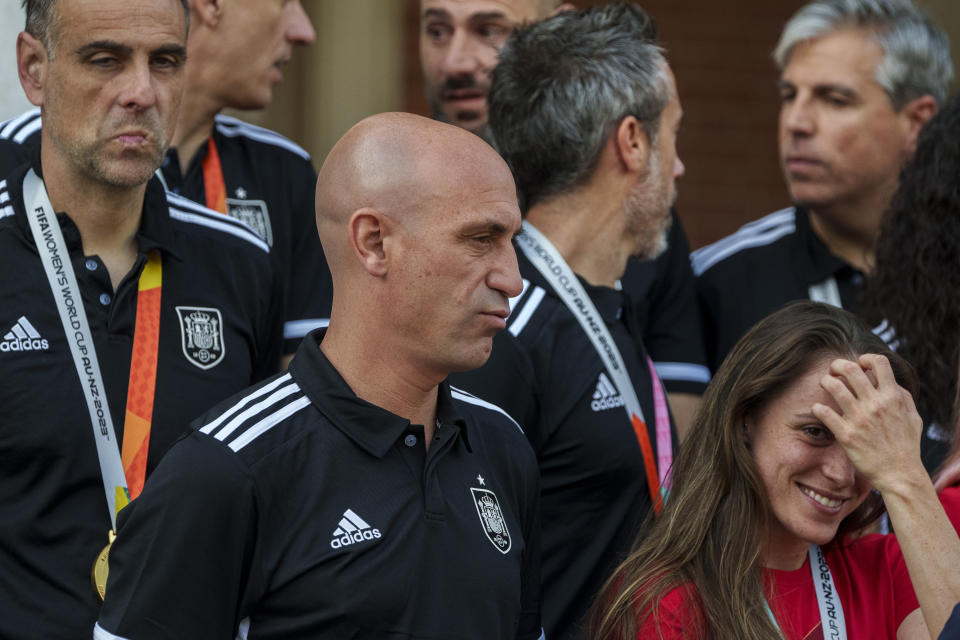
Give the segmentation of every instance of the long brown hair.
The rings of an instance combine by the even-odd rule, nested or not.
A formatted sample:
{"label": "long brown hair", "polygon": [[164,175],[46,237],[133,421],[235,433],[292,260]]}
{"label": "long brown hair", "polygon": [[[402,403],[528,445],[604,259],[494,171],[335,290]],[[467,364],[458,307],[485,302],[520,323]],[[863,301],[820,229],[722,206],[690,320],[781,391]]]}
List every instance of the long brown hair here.
{"label": "long brown hair", "polygon": [[[673,487],[660,518],[648,518],[631,553],[604,586],[590,615],[591,637],[604,640],[632,640],[649,614],[658,625],[658,605],[663,596],[676,587],[692,586],[697,596],[691,600],[691,610],[700,612],[690,620],[689,637],[722,640],[781,640],[782,636],[768,616],[760,564],[761,538],[772,516],[765,489],[745,440],[745,420],[776,398],[820,360],[829,356],[853,358],[866,353],[881,353],[889,359],[899,384],[912,390],[913,374],[906,362],[898,357],[858,319],[846,311],[807,301],[790,304],[757,324],[737,343],[711,381],[691,431],[680,447],[672,469]],[[866,526],[882,514],[882,501],[875,491],[841,523],[832,545]]]}

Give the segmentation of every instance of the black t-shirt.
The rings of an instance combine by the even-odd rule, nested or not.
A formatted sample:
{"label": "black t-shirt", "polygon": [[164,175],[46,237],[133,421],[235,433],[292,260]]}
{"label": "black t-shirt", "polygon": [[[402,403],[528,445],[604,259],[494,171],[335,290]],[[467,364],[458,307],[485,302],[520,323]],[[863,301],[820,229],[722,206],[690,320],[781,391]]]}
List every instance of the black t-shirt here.
{"label": "black t-shirt", "polygon": [[518,426],[501,410],[444,384],[439,388],[437,431],[429,451],[424,450],[424,429],[357,397],[318,348],[319,332],[304,339],[289,371],[226,401],[195,423],[196,430],[173,447],[138,499],[122,512],[119,536],[111,552],[107,597],[98,625],[112,634],[139,639],[233,639],[239,630],[249,640],[311,638],[541,638],[538,604],[538,486],[535,459]]}
{"label": "black t-shirt", "polygon": [[[0,210],[0,251],[6,267],[0,271],[0,451],[0,638],[77,638],[90,632],[99,608],[90,581],[90,570],[111,526],[87,406],[55,302],[26,219],[21,188],[26,167],[22,167],[0,184],[0,200],[10,199]],[[100,258],[83,254],[79,232],[67,213],[57,213],[90,326],[119,443],[122,438],[137,302],[138,279],[149,250],[158,250],[162,260],[161,314],[155,400],[147,467],[148,475],[188,422],[216,403],[274,372],[280,356],[279,317],[274,297],[277,288],[269,262],[269,248],[247,228],[184,199],[166,194],[156,177],[147,185],[136,263],[115,290]],[[191,345],[192,329],[202,324],[213,344],[203,354]]]}
{"label": "black t-shirt", "polygon": [[[316,177],[309,154],[290,140],[272,131],[223,115],[217,115],[212,138],[219,154],[226,192],[228,214],[248,225],[271,246],[271,255],[285,291],[283,323],[283,353],[292,354],[301,338],[310,330],[327,325],[332,301],[332,282],[316,230],[314,200]],[[0,169],[11,169],[24,162],[30,148],[39,146],[41,125],[40,110],[34,109],[16,118],[0,124]],[[169,149],[160,171],[168,190],[205,205],[206,192],[202,165],[208,149],[205,142],[182,172],[176,149]]]}
{"label": "black t-shirt", "polygon": [[[640,525],[651,506],[642,453],[619,393],[580,324],[524,255],[518,255],[525,291],[514,301],[506,329],[495,338],[493,352],[486,365],[475,371],[451,376],[452,383],[496,403],[517,419],[536,452],[541,475],[541,500],[543,535],[542,607],[547,638],[581,638],[581,621],[600,587],[631,546]],[[617,345],[633,383],[643,411],[651,443],[656,451],[656,440],[652,381],[632,302],[621,291],[582,282]]]}
{"label": "black t-shirt", "polygon": [[843,307],[855,311],[864,280],[861,272],[831,253],[813,230],[806,210],[792,207],[768,215],[742,227],[732,235],[692,253],[691,260],[696,277],[708,360],[713,371],[717,369],[734,344],[758,321],[791,301],[815,298],[810,289],[834,283]]}

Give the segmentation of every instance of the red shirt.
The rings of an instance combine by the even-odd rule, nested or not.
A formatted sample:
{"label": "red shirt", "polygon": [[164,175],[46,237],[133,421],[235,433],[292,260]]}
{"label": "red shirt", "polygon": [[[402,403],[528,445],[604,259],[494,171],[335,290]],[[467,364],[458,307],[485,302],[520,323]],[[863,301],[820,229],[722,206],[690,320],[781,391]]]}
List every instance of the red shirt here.
{"label": "red shirt", "polygon": [[[905,618],[919,606],[895,536],[868,535],[840,548],[833,548],[825,553],[843,609],[849,640],[874,640],[896,637],[897,630]],[[807,560],[802,567],[794,571],[764,570],[766,582],[774,590],[770,602],[786,640],[819,640],[824,638],[812,574]],[[699,636],[691,630],[701,625],[693,624],[701,615],[693,589],[687,586],[677,588],[666,594],[659,606],[659,629],[664,640],[688,640]],[[647,616],[637,633],[638,640],[659,640],[660,636],[651,616]],[[956,515],[960,518],[960,490],[958,490]]]}
{"label": "red shirt", "polygon": [[960,533],[960,485],[944,489],[939,495],[939,497],[944,509],[955,529]]}

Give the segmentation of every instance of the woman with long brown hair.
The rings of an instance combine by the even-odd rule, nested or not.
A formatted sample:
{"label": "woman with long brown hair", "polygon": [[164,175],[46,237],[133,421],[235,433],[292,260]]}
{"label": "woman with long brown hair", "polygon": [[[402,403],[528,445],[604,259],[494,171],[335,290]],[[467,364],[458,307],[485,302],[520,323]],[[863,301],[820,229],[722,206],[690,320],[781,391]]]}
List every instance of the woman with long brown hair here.
{"label": "woman with long brown hair", "polygon": [[[673,489],[660,517],[647,523],[633,551],[599,594],[591,619],[591,637],[605,640],[643,638],[777,639],[782,638],[930,638],[942,628],[960,594],[960,542],[946,518],[920,460],[919,437],[922,424],[909,394],[913,378],[909,367],[849,312],[803,301],[789,306],[760,322],[736,345],[712,380],[692,430],[681,447],[673,467]],[[882,513],[884,500],[892,522],[903,538],[902,548],[892,536],[855,536]]]}

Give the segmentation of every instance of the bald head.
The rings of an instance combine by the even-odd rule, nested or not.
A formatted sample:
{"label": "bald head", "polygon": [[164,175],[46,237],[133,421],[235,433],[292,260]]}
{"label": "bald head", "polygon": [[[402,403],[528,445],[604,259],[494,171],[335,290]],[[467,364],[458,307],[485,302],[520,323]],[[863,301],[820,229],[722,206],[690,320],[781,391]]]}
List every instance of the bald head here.
{"label": "bald head", "polygon": [[320,169],[316,193],[317,226],[331,270],[335,273],[341,256],[348,249],[346,231],[351,218],[358,210],[371,209],[387,215],[402,225],[421,225],[443,200],[456,200],[477,181],[486,181],[513,189],[513,181],[508,166],[486,142],[462,129],[415,115],[403,113],[385,113],[366,118],[348,131],[333,148]]}
{"label": "bald head", "polygon": [[391,113],[374,116],[357,124],[335,145],[320,170],[317,189],[317,219],[320,236],[333,278],[333,307],[324,344],[329,340],[350,342],[356,349],[374,350],[379,359],[387,355],[435,384],[452,371],[475,368],[483,364],[491,351],[493,335],[504,328],[510,299],[523,289],[511,238],[522,228],[513,179],[505,162],[487,143],[463,129],[409,114]]}

